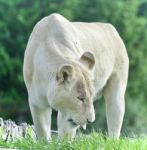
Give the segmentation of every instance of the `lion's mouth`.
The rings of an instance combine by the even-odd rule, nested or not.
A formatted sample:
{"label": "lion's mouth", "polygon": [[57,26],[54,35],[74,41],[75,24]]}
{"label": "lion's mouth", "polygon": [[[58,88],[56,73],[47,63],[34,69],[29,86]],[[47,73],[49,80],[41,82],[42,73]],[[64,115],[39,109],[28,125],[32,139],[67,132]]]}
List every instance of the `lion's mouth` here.
{"label": "lion's mouth", "polygon": [[69,119],[67,120],[71,123],[70,124],[74,126],[78,126],[78,124],[74,122],[74,120],[73,119]]}

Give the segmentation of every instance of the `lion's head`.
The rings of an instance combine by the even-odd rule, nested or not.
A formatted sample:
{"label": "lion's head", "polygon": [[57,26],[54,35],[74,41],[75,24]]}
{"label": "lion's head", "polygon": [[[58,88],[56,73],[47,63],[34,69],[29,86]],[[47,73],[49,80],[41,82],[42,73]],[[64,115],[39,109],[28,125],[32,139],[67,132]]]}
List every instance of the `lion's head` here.
{"label": "lion's head", "polygon": [[93,101],[94,91],[93,84],[92,71],[95,64],[95,60],[93,54],[89,52],[85,52],[81,57],[79,61],[77,62],[72,62],[65,64],[63,64],[59,67],[56,78],[57,83],[55,95],[54,99],[52,102],[52,107],[61,112],[65,115],[71,126],[83,125],[89,122],[93,122],[95,119],[95,114],[93,105]]}

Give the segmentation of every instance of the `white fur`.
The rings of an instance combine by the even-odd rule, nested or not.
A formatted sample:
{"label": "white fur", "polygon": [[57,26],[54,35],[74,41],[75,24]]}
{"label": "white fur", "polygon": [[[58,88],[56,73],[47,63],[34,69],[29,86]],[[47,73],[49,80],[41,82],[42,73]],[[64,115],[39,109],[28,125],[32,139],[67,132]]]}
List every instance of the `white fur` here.
{"label": "white fur", "polygon": [[[128,69],[129,62],[125,47],[115,28],[112,25],[103,23],[84,23],[70,22],[62,16],[58,14],[53,14],[44,18],[36,24],[31,35],[25,52],[23,74],[24,72],[24,79],[27,87],[29,98],[29,103],[38,138],[41,139],[43,138],[48,139],[52,136],[50,135],[51,119],[51,110],[53,108],[59,111],[58,116],[58,125],[59,137],[67,136],[74,137],[78,127],[72,127],[67,120],[71,117],[81,126],[85,124],[87,119],[91,121],[91,122],[95,120],[95,115],[93,105],[93,103],[90,99],[84,108],[82,102],[72,99],[75,95],[75,90],[72,90],[75,84],[74,82],[68,86],[59,86],[56,77],[59,69],[61,65],[71,62],[77,63],[81,67],[79,60],[83,53],[90,51],[95,58],[95,65],[93,70],[85,70],[93,83],[94,88],[96,93],[104,95],[106,103],[106,111],[109,136],[118,138],[119,137],[123,119],[125,106],[124,101],[124,96],[127,83]],[[80,72],[75,76],[75,81],[80,77]]]}

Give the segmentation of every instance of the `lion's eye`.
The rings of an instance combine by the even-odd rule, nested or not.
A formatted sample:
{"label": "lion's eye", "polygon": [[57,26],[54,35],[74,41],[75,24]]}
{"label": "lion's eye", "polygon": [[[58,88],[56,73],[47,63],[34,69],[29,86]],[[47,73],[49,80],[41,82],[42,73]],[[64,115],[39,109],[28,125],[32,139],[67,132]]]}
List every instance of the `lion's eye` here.
{"label": "lion's eye", "polygon": [[77,97],[80,101],[84,102],[84,99],[86,98],[81,97]]}

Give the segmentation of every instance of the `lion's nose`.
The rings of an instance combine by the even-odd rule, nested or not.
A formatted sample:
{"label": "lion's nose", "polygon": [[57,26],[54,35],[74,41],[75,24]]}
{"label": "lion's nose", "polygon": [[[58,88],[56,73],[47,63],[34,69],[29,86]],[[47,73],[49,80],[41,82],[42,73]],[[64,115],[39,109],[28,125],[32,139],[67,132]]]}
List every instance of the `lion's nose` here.
{"label": "lion's nose", "polygon": [[90,109],[87,113],[87,123],[91,123],[95,121],[95,111],[93,105],[92,106],[91,104]]}
{"label": "lion's nose", "polygon": [[87,122],[88,124],[94,122],[94,119],[92,120],[87,119]]}
{"label": "lion's nose", "polygon": [[95,121],[95,112],[93,110],[92,112],[88,114],[87,119],[87,123],[91,123]]}

